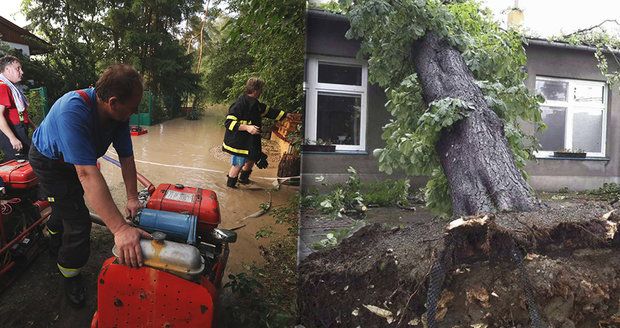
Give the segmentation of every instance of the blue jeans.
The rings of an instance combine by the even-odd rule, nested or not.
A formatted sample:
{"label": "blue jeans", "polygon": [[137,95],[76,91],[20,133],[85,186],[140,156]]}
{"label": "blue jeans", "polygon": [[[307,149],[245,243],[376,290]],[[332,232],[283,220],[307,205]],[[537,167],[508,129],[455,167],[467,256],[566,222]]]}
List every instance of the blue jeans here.
{"label": "blue jeans", "polygon": [[234,155],[232,155],[231,160],[231,165],[233,166],[237,166],[241,167],[242,166],[247,162],[247,158],[245,157]]}

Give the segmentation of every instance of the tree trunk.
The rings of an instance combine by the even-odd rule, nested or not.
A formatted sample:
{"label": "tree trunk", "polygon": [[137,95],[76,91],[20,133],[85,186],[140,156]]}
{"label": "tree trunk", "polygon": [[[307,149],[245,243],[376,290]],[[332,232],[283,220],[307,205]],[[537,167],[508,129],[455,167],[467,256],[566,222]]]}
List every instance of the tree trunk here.
{"label": "tree trunk", "polygon": [[537,202],[529,186],[517,168],[505,136],[503,121],[489,108],[480,89],[475,83],[475,78],[465,63],[461,53],[455,49],[433,32],[429,32],[424,38],[417,42],[413,49],[413,58],[423,91],[423,97],[427,104],[447,97],[460,99],[475,105],[475,110],[469,111],[467,117],[441,132],[436,148],[443,170],[449,183],[454,215],[471,215],[479,213],[503,211],[525,211],[532,210]]}

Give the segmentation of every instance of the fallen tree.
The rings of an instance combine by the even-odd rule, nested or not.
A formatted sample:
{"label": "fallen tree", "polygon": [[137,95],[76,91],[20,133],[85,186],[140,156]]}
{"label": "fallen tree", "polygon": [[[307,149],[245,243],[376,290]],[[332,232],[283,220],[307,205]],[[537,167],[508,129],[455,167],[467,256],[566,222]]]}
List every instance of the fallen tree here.
{"label": "fallen tree", "polygon": [[503,122],[490,108],[481,89],[476,83],[476,79],[466,65],[462,55],[446,41],[433,32],[429,32],[413,46],[413,61],[422,86],[423,98],[427,104],[450,99],[456,99],[467,104],[467,108],[451,108],[465,112],[467,116],[441,131],[436,144],[436,152],[443,171],[447,178],[451,196],[452,210],[455,215],[469,215],[479,213],[501,211],[528,211],[533,209],[535,202],[530,188],[516,166],[505,135]]}
{"label": "fallen tree", "polygon": [[500,30],[488,17],[480,15],[476,4],[470,2],[445,5],[438,1],[398,1],[369,0],[356,3],[349,12],[351,27],[348,36],[362,39],[361,53],[369,57],[369,80],[385,88],[388,99],[387,106],[394,118],[384,129],[385,148],[379,156],[380,168],[389,173],[395,169],[403,169],[411,175],[426,175],[431,177],[426,189],[429,206],[439,211],[461,215],[501,211],[525,211],[535,209],[536,202],[524,177],[524,166],[538,142],[525,142],[532,137],[522,133],[521,121],[529,121],[535,131],[542,126],[537,96],[530,95],[523,82],[527,76],[522,70],[526,60],[521,38],[516,32]]}

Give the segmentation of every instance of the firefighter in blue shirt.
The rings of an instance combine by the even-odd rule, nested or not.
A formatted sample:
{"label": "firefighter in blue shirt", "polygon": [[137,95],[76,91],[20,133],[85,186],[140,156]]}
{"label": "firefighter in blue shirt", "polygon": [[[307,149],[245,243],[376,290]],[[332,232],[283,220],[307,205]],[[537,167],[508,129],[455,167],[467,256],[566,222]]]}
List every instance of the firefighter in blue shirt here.
{"label": "firefighter in blue shirt", "polygon": [[84,305],[85,293],[80,271],[89,258],[91,221],[89,211],[84,202],[84,197],[113,234],[121,263],[136,267],[142,265],[142,255],[139,242],[141,238],[150,238],[149,234],[128,224],[114,203],[107,185],[96,165],[97,159],[105,154],[111,143],[118,153],[127,194],[126,213],[134,217],[140,207],[137,189],[137,177],[128,123],[130,115],[136,112],[143,93],[142,78],[130,65],[112,65],[101,75],[94,88],[69,92],[56,101],[48,114],[34,133],[29,155],[30,161],[45,196],[50,201],[52,213],[47,225],[50,236],[51,252],[57,251],[57,265],[65,280],[65,293],[71,305],[78,307]]}

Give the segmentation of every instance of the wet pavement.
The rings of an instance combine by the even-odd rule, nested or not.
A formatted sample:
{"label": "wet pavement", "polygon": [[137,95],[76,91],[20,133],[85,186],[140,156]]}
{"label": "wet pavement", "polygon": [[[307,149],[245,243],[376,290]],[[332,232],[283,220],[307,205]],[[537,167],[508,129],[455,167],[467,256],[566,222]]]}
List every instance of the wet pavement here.
{"label": "wet pavement", "polygon": [[[237,222],[241,219],[259,210],[259,205],[268,201],[269,197],[267,190],[273,190],[277,169],[277,162],[270,163],[268,168],[261,170],[255,168],[251,178],[255,182],[248,188],[231,189],[226,187],[226,175],[230,166],[228,155],[220,153],[218,149],[223,139],[224,129],[220,123],[221,117],[214,115],[207,115],[200,120],[191,121],[180,118],[148,127],[148,133],[140,136],[132,137],[137,170],[156,186],[162,183],[170,183],[213,190],[218,196],[222,221],[220,228],[235,228],[243,223],[248,224],[237,231],[239,240],[232,245],[226,273],[235,273],[243,270],[242,263],[260,262],[259,246],[267,244],[270,240],[266,238],[258,240],[254,236],[261,227],[271,225],[277,233],[284,232],[286,228],[275,224],[273,218],[268,215]],[[109,185],[113,198],[122,210],[125,202],[125,190],[120,169],[101,158],[101,170]],[[280,190],[271,192],[273,206],[284,204],[299,188],[282,185]],[[117,158],[112,146],[108,152],[109,157]]]}

